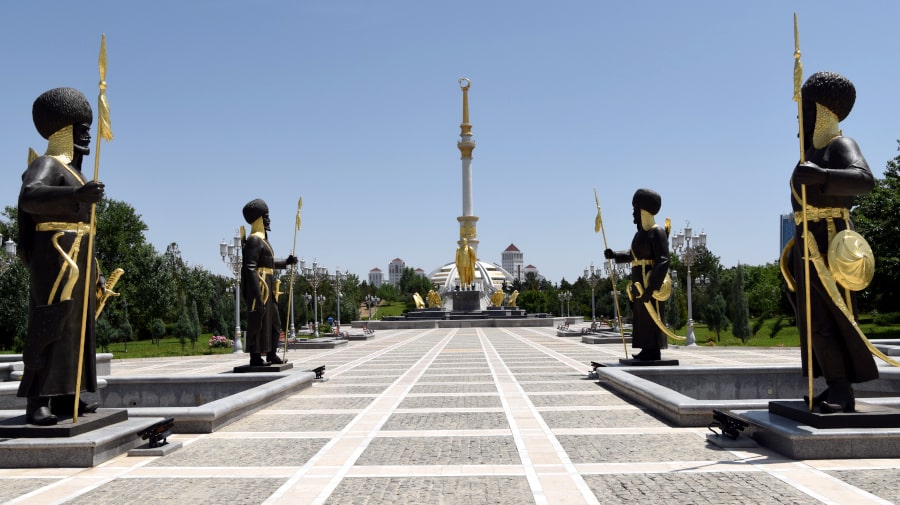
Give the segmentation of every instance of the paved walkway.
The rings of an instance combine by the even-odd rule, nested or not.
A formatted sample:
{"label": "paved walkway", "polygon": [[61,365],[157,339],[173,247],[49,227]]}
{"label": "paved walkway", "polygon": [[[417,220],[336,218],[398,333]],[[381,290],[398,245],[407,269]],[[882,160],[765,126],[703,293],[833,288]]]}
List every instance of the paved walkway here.
{"label": "paved walkway", "polygon": [[[557,338],[555,328],[467,328],[377,331],[375,339],[328,350],[288,351],[296,369],[327,365],[326,382],[320,382],[213,434],[171,436],[184,446],[164,457],[118,457],[94,468],[0,470],[0,502],[36,504],[341,504],[734,504],[868,504],[900,503],[900,460],[788,460],[765,449],[725,450],[706,443],[706,428],[675,428],[585,378],[591,361],[614,362],[625,355],[623,345],[583,345],[578,338]],[[727,367],[799,363],[798,349],[780,349],[692,347],[668,349],[662,356],[680,360],[683,365]],[[246,354],[165,359],[113,360],[113,375],[219,373],[247,361]]]}

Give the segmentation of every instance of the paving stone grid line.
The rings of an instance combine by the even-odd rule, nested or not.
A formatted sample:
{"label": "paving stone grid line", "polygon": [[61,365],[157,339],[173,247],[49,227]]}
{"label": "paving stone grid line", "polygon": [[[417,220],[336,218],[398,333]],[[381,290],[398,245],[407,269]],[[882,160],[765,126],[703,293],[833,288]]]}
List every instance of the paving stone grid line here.
{"label": "paving stone grid line", "polygon": [[[763,448],[725,450],[706,444],[706,428],[676,428],[585,378],[590,362],[616,360],[625,354],[622,344],[589,345],[572,338],[557,337],[552,328],[466,328],[378,331],[374,340],[355,341],[334,349],[289,350],[288,357],[298,369],[326,364],[327,379],[208,435],[171,435],[169,440],[183,442],[183,448],[161,457],[117,457],[93,468],[0,469],[0,503],[81,504],[267,504],[284,503],[361,504],[418,503],[448,504],[665,503],[722,504],[900,503],[900,460],[789,460]],[[798,349],[693,348],[673,347],[663,353],[689,366],[724,367],[799,363]],[[249,359],[244,354],[182,358],[113,360],[113,375],[201,374],[224,373]]]}

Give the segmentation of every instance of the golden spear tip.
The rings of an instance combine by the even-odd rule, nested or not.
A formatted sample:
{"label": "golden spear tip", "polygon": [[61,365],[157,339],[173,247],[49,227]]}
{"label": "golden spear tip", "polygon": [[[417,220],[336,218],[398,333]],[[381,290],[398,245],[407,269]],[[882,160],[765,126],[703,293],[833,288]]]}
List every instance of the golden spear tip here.
{"label": "golden spear tip", "polygon": [[107,55],[105,34],[101,34],[101,41],[100,52],[98,60],[98,65],[100,73],[101,87],[105,87],[105,78],[107,62]]}

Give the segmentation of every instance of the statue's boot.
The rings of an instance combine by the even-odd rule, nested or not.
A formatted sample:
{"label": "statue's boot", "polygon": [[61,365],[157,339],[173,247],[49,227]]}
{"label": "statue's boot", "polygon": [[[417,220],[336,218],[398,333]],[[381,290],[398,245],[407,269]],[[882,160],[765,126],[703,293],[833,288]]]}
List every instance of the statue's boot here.
{"label": "statue's boot", "polygon": [[[52,398],[50,405],[52,413],[57,416],[73,416],[74,401],[74,395],[60,395]],[[89,403],[82,399],[79,399],[78,411],[78,415],[81,415],[89,413],[95,413],[99,407],[99,403],[95,402],[91,402]]]}
{"label": "statue's boot", "polygon": [[26,409],[26,423],[41,426],[48,426],[57,424],[58,420],[57,416],[53,415],[49,407],[50,401],[50,397],[28,397]]}
{"label": "statue's boot", "polygon": [[250,353],[250,366],[265,366],[265,362],[262,358],[260,353]]}
{"label": "statue's boot", "polygon": [[823,401],[819,406],[821,413],[855,412],[855,400],[853,391],[850,383],[844,379],[839,381],[827,381],[828,387],[828,395],[827,400]]}
{"label": "statue's boot", "polygon": [[634,359],[642,361],[657,361],[661,359],[661,351],[658,349],[644,349],[636,355],[634,355]]}
{"label": "statue's boot", "polygon": [[276,351],[269,351],[271,352],[267,353],[266,360],[269,364],[282,364],[284,363],[278,356]]}
{"label": "statue's boot", "polygon": [[[829,388],[827,388],[821,392],[813,397],[813,407],[819,406],[823,401],[827,400],[828,396]],[[809,399],[808,395],[804,395],[803,398],[804,403],[808,405],[809,403]]]}

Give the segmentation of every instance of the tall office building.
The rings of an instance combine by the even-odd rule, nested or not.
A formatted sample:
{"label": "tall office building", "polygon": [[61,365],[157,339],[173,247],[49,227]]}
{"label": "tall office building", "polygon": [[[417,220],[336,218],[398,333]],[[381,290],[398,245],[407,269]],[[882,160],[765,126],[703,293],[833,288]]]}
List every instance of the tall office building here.
{"label": "tall office building", "polygon": [[394,286],[398,286],[402,276],[403,271],[406,266],[405,262],[401,258],[396,258],[391,261],[388,267],[388,282]]}
{"label": "tall office building", "polygon": [[510,244],[501,254],[501,264],[502,268],[512,275],[513,279],[523,280],[525,276],[523,254],[514,244]]}

